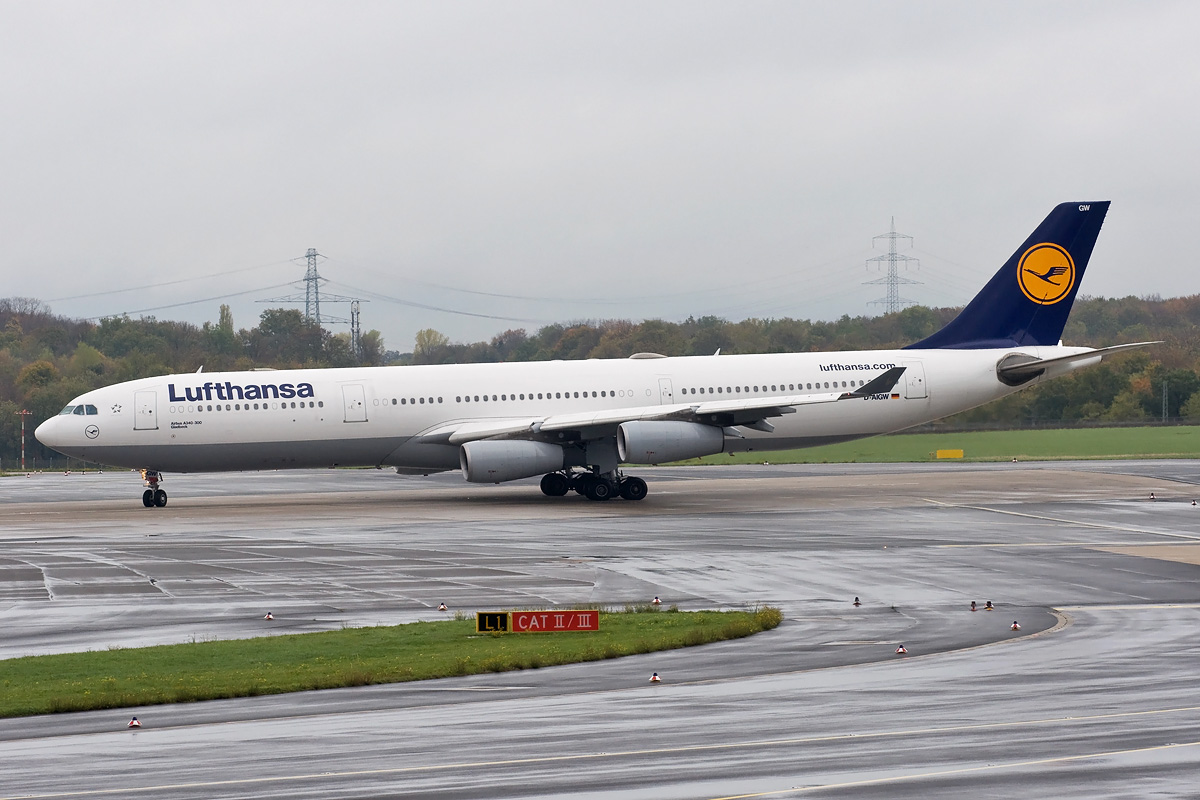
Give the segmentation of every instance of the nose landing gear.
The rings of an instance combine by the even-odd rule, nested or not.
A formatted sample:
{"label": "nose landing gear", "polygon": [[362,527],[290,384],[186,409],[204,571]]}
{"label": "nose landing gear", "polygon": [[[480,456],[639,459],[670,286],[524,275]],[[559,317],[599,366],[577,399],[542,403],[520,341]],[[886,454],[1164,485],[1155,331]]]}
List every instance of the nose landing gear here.
{"label": "nose landing gear", "polygon": [[149,487],[143,492],[142,501],[144,506],[148,508],[153,507],[165,507],[168,501],[167,494],[159,485],[163,479],[158,471],[145,469],[141,471],[144,486]]}

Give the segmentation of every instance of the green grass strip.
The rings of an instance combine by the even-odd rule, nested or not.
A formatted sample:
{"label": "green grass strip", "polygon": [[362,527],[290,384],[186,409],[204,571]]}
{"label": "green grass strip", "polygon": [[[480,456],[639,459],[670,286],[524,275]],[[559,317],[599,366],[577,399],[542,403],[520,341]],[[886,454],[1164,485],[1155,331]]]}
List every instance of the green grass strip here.
{"label": "green grass strip", "polygon": [[936,450],[963,449],[965,461],[1054,460],[1119,459],[1200,458],[1200,427],[1193,426],[1138,427],[1024,430],[896,434],[813,448],[783,451],[766,451],[712,456],[680,463],[689,464],[740,464],[769,462],[773,464],[816,463],[881,463],[934,461]]}
{"label": "green grass strip", "polygon": [[0,661],[0,716],[6,717],[262,695],[526,669],[620,657],[739,638],[776,627],[783,619],[779,608],[765,607],[748,612],[724,611],[682,612],[638,605],[622,612],[602,611],[599,632],[476,634],[474,619],[346,629],[328,632],[28,657]]}

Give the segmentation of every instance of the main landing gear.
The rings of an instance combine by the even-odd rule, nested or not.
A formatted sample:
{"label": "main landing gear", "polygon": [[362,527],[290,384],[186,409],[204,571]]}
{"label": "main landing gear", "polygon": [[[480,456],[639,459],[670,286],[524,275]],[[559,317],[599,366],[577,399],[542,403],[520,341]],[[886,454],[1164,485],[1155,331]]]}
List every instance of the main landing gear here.
{"label": "main landing gear", "polygon": [[152,470],[142,470],[142,475],[144,486],[148,487],[144,492],[142,497],[143,505],[148,508],[153,507],[165,507],[168,500],[167,494],[159,485],[163,479],[161,475],[156,471]]}
{"label": "main landing gear", "polygon": [[615,471],[602,475],[590,472],[568,472],[547,473],[541,480],[541,491],[548,496],[556,497],[565,495],[568,491],[573,490],[593,501],[606,501],[618,495],[624,499],[636,501],[644,499],[648,492],[648,486],[643,479],[636,477],[624,477]]}

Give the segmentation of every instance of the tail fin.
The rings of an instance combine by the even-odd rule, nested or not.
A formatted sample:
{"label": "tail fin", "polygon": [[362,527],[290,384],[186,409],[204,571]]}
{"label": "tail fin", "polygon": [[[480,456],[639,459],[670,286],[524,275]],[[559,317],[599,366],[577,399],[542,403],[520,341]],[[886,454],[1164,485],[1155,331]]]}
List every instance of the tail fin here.
{"label": "tail fin", "polygon": [[938,332],[904,349],[977,349],[1022,346],[1051,346],[1059,343],[1069,313],[1109,206],[1109,201],[1085,203],[1063,203],[1056,207],[958,316]]}

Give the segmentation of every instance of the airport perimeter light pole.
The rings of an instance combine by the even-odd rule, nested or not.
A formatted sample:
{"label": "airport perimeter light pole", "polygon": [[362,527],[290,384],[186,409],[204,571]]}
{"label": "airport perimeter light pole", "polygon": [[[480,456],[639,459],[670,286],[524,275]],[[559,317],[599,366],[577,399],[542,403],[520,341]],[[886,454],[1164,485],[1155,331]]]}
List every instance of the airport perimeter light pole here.
{"label": "airport perimeter light pole", "polygon": [[33,413],[25,409],[24,409],[15,413],[21,417],[21,450],[20,454],[21,458],[21,470],[25,471],[26,467],[25,456],[25,418]]}

